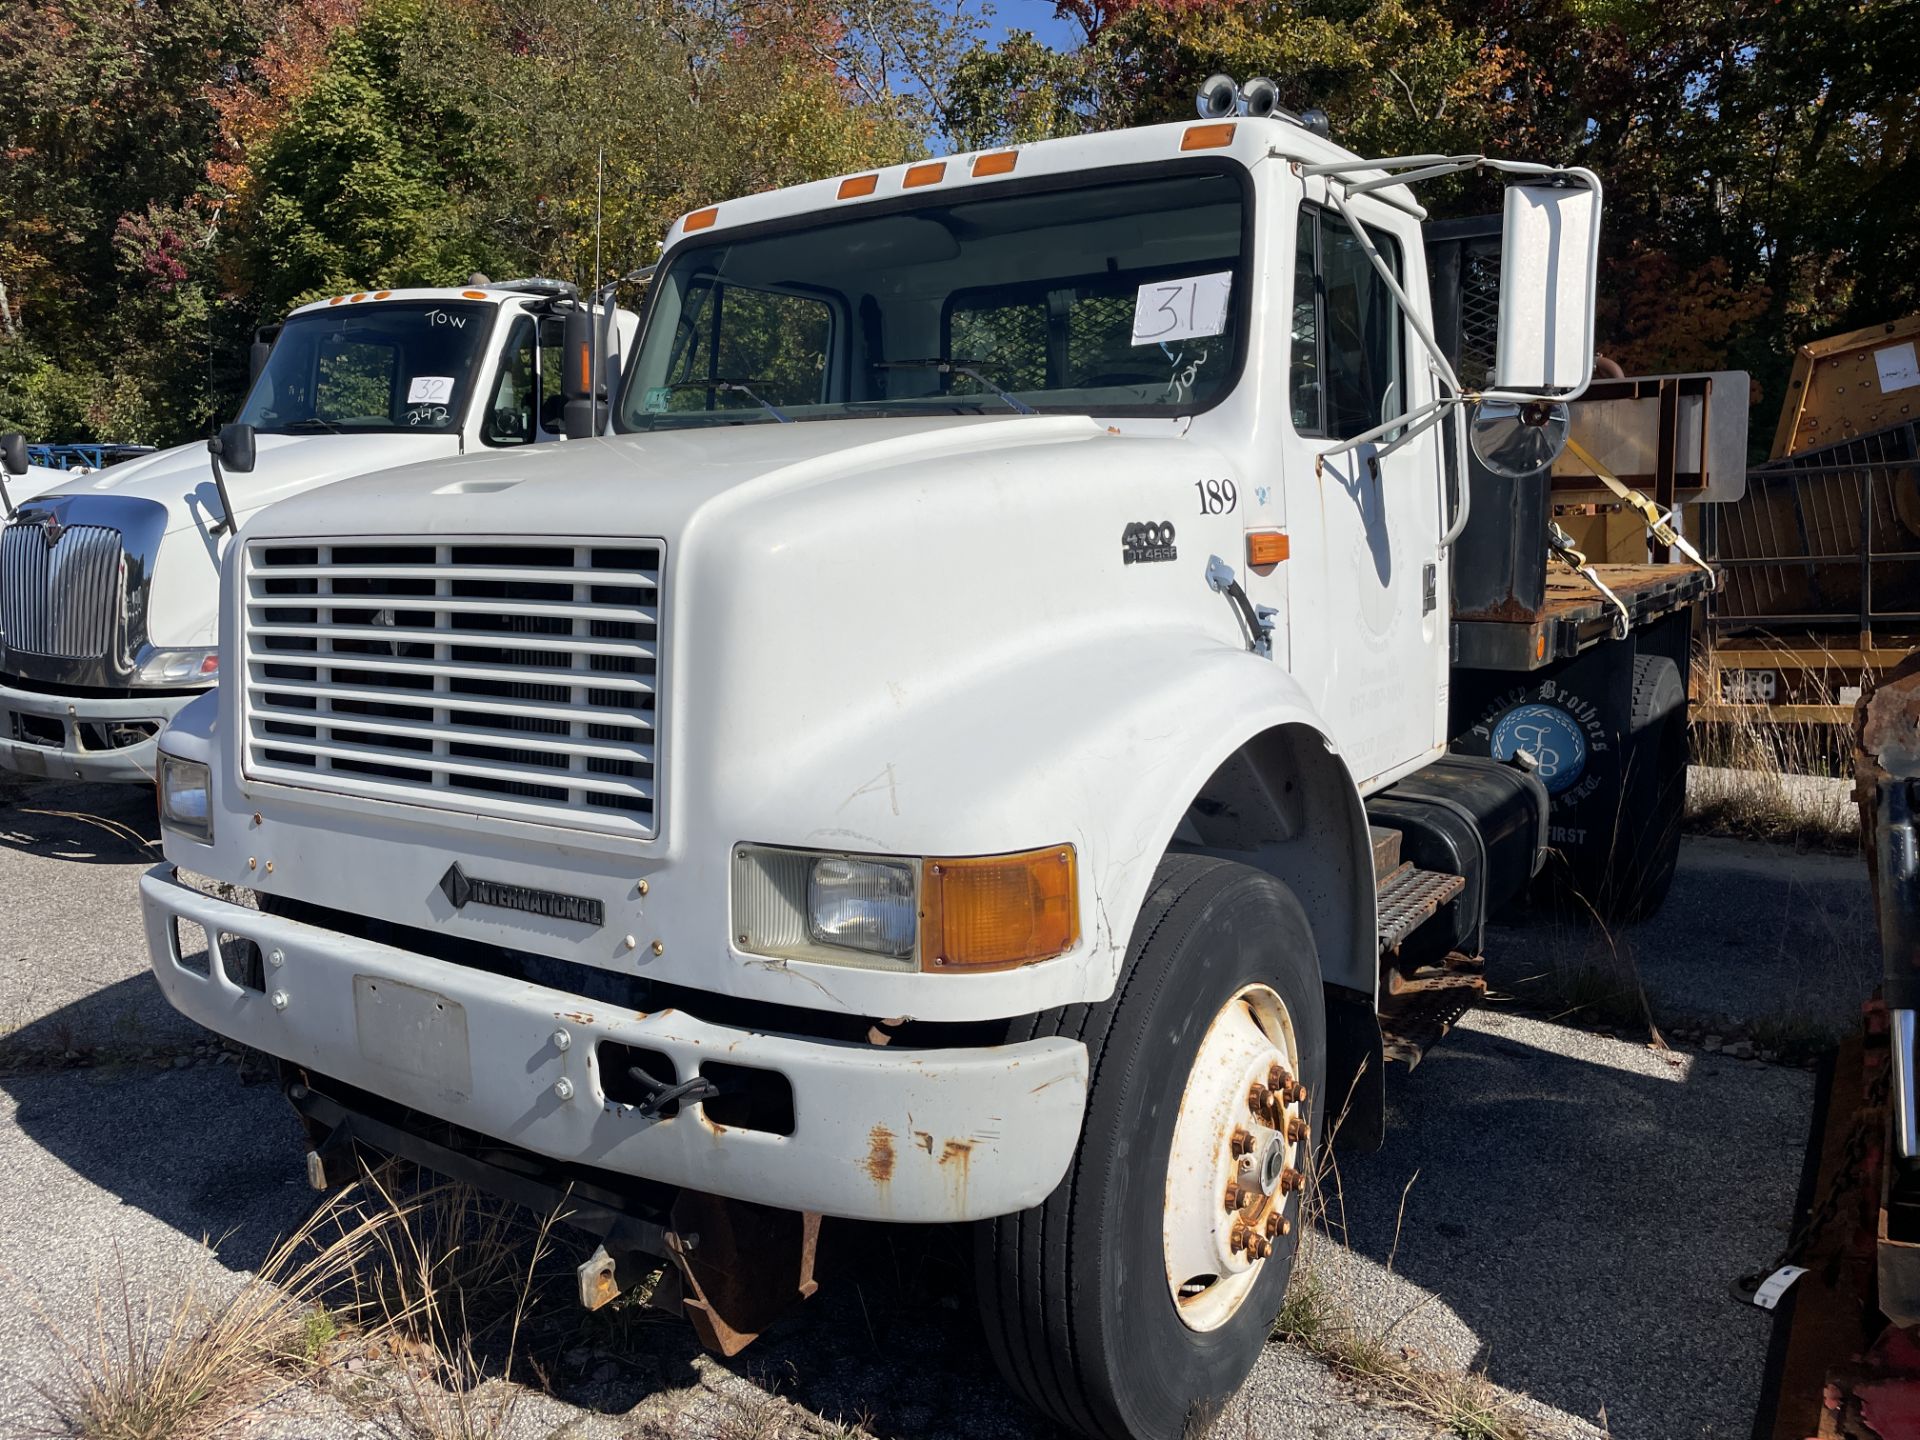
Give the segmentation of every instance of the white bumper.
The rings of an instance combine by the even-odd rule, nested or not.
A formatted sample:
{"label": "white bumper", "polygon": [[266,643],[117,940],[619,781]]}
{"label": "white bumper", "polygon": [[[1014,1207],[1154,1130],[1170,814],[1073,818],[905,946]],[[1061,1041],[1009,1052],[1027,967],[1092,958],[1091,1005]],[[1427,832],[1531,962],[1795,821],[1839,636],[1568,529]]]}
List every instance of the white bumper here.
{"label": "white bumper", "polygon": [[[1040,1202],[1060,1181],[1077,1139],[1087,1084],[1087,1055],[1079,1042],[1053,1038],[1003,1046],[918,1051],[841,1043],[717,1026],[677,1011],[633,1012],[237,906],[181,884],[164,865],[145,875],[141,887],[153,969],[171,1004],[209,1029],[327,1076],[548,1157],[761,1203],[852,1218],[931,1223],[979,1219],[1024,1209]],[[659,1050],[685,1079],[709,1059],[779,1072],[793,1088],[794,1130],[785,1135],[712,1124],[696,1105],[667,1120],[648,1121],[604,1096],[595,1052],[601,1040]],[[269,960],[264,994],[233,983],[216,960],[205,975],[181,965],[179,932],[189,924],[204,927],[210,957],[222,932],[252,940]],[[198,950],[202,937],[188,930],[185,949]]]}

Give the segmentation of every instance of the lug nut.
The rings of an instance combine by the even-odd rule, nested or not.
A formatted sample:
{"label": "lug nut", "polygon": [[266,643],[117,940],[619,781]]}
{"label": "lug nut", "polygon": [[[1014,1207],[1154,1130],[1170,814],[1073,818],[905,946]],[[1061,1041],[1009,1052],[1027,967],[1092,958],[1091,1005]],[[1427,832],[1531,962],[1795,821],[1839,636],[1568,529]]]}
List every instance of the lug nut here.
{"label": "lug nut", "polygon": [[1285,1237],[1291,1234],[1292,1226],[1291,1222],[1283,1216],[1279,1216],[1278,1232],[1281,1237]]}
{"label": "lug nut", "polygon": [[1226,1187],[1224,1194],[1225,1202],[1225,1209],[1229,1212],[1237,1211],[1241,1204],[1241,1193],[1240,1188],[1237,1184],[1229,1183]]}
{"label": "lug nut", "polygon": [[1290,1167],[1285,1167],[1282,1172],[1279,1181],[1280,1190],[1283,1195],[1304,1188],[1304,1177],[1300,1172]]}
{"label": "lug nut", "polygon": [[1248,1247],[1249,1254],[1257,1259],[1264,1259],[1271,1255],[1273,1247],[1270,1241],[1264,1236],[1256,1235],[1250,1239]]}
{"label": "lug nut", "polygon": [[1271,1102],[1270,1092],[1263,1086],[1255,1084],[1251,1089],[1249,1096],[1249,1107],[1256,1116],[1262,1116],[1266,1114]]}
{"label": "lug nut", "polygon": [[1276,1062],[1271,1065],[1269,1072],[1268,1084],[1271,1089],[1278,1093],[1285,1094],[1291,1084],[1292,1078],[1284,1066]]}
{"label": "lug nut", "polygon": [[1308,1096],[1308,1091],[1304,1084],[1296,1081],[1289,1088],[1287,1097],[1290,1102],[1296,1103],[1305,1102]]}
{"label": "lug nut", "polygon": [[1309,1124],[1303,1119],[1296,1116],[1291,1116],[1287,1118],[1285,1129],[1286,1137],[1289,1142],[1304,1142],[1309,1136]]}
{"label": "lug nut", "polygon": [[1230,1138],[1230,1150],[1233,1155],[1240,1156],[1248,1154],[1252,1147],[1252,1139],[1250,1133],[1243,1128],[1235,1128]]}
{"label": "lug nut", "polygon": [[1245,1225],[1236,1225],[1231,1232],[1230,1241],[1230,1248],[1233,1252],[1238,1253],[1247,1249],[1251,1238],[1250,1233]]}
{"label": "lug nut", "polygon": [[1268,1216],[1264,1229],[1267,1236],[1272,1237],[1280,1233],[1280,1226],[1282,1222],[1282,1218],[1277,1211]]}

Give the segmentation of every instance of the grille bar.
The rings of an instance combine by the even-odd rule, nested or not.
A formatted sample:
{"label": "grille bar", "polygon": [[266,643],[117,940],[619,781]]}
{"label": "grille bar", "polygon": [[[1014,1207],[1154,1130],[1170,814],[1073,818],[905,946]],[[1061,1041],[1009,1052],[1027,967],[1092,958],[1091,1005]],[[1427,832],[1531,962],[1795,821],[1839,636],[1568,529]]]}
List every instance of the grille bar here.
{"label": "grille bar", "polygon": [[105,526],[75,525],[58,531],[52,544],[47,541],[48,527],[37,521],[8,525],[0,534],[0,631],[11,651],[63,659],[99,659],[112,649],[121,596],[122,538],[118,530]]}
{"label": "grille bar", "polygon": [[663,546],[657,541],[530,540],[517,537],[422,541],[259,541],[249,546],[245,576],[242,697],[248,775],[282,784],[647,838],[657,826],[656,688],[659,674],[659,606]]}

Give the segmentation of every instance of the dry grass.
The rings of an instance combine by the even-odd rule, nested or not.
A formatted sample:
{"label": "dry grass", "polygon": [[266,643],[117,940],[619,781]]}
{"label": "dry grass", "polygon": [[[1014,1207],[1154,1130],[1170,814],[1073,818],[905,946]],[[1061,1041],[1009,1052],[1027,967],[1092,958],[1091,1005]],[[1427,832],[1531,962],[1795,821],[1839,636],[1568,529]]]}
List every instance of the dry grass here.
{"label": "dry grass", "polygon": [[[1387,1404],[1404,1411],[1461,1440],[1529,1440],[1530,1434],[1510,1399],[1482,1373],[1455,1371],[1422,1363],[1411,1348],[1395,1340],[1396,1332],[1434,1298],[1431,1294],[1403,1314],[1385,1322],[1356,1315],[1336,1291],[1317,1256],[1323,1244],[1348,1248],[1343,1189],[1333,1148],[1345,1109],[1333,1122],[1305,1194],[1301,1217],[1301,1239],[1290,1284],[1273,1327],[1274,1338],[1298,1345],[1325,1363],[1334,1373]],[[1386,1268],[1392,1270],[1416,1173],[1405,1187]],[[1311,1234],[1330,1237],[1319,1244],[1308,1243]]]}
{"label": "dry grass", "polygon": [[299,1383],[323,1363],[335,1331],[324,1300],[367,1258],[386,1217],[357,1212],[343,1196],[317,1210],[298,1230],[275,1246],[257,1272],[226,1297],[211,1296],[195,1282],[170,1302],[138,1299],[116,1249],[117,1279],[105,1289],[96,1286],[93,1310],[83,1334],[72,1334],[42,1313],[41,1320],[60,1348],[64,1359],[56,1379],[41,1389],[58,1433],[90,1440],[198,1440]]}
{"label": "dry grass", "polygon": [[1858,848],[1858,810],[1848,795],[1851,777],[1851,736],[1844,727],[1803,721],[1775,721],[1763,706],[1738,707],[1734,721],[1693,722],[1690,735],[1692,761],[1687,808],[1688,826],[1696,831],[1845,852]]}
{"label": "dry grass", "polygon": [[73,1334],[41,1316],[66,1358],[54,1381],[41,1388],[53,1421],[47,1432],[85,1440],[203,1440],[300,1385],[324,1389],[390,1434],[410,1440],[492,1440],[509,1429],[522,1392],[511,1380],[539,1269],[549,1259],[557,1216],[536,1217],[463,1185],[420,1183],[411,1167],[389,1165],[330,1197],[227,1297],[210,1296],[198,1280],[167,1302],[137,1299],[126,1275],[97,1296],[83,1333]]}

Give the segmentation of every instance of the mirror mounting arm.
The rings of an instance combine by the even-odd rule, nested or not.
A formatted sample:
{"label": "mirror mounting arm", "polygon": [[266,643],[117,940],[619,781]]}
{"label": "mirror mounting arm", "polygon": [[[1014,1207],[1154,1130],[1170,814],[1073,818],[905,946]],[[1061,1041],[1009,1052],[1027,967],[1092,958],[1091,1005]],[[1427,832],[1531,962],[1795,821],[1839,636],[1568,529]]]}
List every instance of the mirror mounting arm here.
{"label": "mirror mounting arm", "polygon": [[215,436],[208,441],[211,468],[222,510],[221,518],[209,526],[209,535],[217,538],[223,531],[230,532],[237,530],[234,520],[234,509],[227,487],[221,461],[223,447],[221,437]]}

